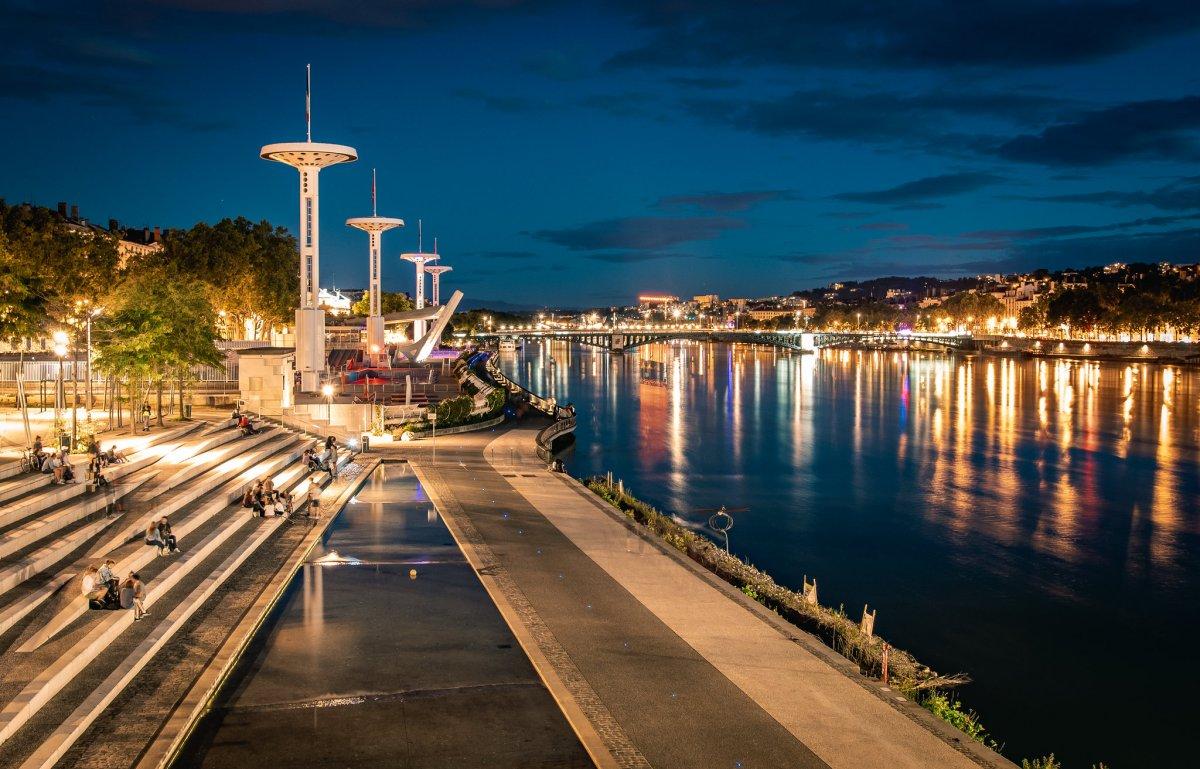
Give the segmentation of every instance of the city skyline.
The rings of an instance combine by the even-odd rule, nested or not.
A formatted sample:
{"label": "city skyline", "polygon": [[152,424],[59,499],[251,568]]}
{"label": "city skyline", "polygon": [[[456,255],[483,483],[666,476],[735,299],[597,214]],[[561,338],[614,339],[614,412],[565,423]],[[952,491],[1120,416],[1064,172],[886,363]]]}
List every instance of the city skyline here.
{"label": "city skyline", "polygon": [[1195,136],[1200,120],[1195,67],[1200,10],[1186,4],[1067,6],[1022,3],[986,4],[967,11],[934,5],[869,13],[796,4],[744,16],[704,2],[683,13],[668,4],[432,4],[414,10],[367,3],[352,20],[314,2],[297,12],[269,2],[246,9],[200,0],[163,4],[121,3],[100,12],[83,5],[4,3],[10,22],[0,102],[10,117],[0,129],[14,152],[0,186],[0,197],[50,206],[67,199],[92,221],[179,228],[240,214],[297,230],[292,180],[256,158],[262,141],[304,138],[303,65],[313,63],[313,139],[354,145],[361,160],[324,180],[323,284],[367,285],[360,236],[340,224],[370,203],[371,167],[379,168],[380,208],[409,222],[385,246],[384,289],[411,290],[411,271],[398,255],[415,247],[418,218],[457,269],[446,280],[475,300],[504,299],[522,305],[552,294],[565,306],[621,305],[639,291],[760,296],[887,274],[947,276],[1142,261],[1196,261],[1200,250],[1200,180]]}

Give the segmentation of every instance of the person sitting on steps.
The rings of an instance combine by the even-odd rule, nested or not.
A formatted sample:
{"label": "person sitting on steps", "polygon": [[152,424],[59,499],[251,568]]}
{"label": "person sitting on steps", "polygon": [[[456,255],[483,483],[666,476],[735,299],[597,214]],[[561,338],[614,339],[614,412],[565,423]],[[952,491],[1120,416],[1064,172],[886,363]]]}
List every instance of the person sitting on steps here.
{"label": "person sitting on steps", "polygon": [[259,430],[254,425],[248,415],[244,414],[240,417],[237,426],[244,436],[249,436],[258,434]]}
{"label": "person sitting on steps", "polygon": [[97,610],[104,609],[103,599],[107,589],[101,584],[98,575],[98,569],[94,566],[90,566],[85,573],[81,585],[81,592],[87,598],[89,609]]}
{"label": "person sitting on steps", "polygon": [[171,527],[167,517],[163,516],[159,520],[156,527],[159,539],[167,549],[168,554],[175,554],[178,550],[176,537],[172,532]]}
{"label": "person sitting on steps", "polygon": [[166,544],[163,542],[159,533],[158,522],[152,520],[146,529],[144,541],[146,545],[156,547],[160,556],[166,555],[169,551],[166,548]]}

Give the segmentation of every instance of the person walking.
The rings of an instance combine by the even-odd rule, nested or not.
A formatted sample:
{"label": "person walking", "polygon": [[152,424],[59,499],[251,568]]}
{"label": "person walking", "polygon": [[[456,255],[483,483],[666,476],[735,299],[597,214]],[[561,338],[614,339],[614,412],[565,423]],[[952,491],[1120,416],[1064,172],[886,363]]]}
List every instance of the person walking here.
{"label": "person walking", "polygon": [[152,413],[151,408],[148,403],[143,403],[141,410],[141,417],[143,424],[143,431],[148,432],[150,431],[150,421]]}
{"label": "person walking", "polygon": [[138,573],[132,573],[131,576],[133,591],[133,603],[135,614],[135,620],[139,620],[149,615],[149,612],[145,609],[144,602],[146,595],[146,588]]}
{"label": "person walking", "polygon": [[307,511],[307,515],[314,520],[320,520],[321,515],[320,504],[320,496],[321,490],[317,484],[310,482],[306,495],[308,504]]}

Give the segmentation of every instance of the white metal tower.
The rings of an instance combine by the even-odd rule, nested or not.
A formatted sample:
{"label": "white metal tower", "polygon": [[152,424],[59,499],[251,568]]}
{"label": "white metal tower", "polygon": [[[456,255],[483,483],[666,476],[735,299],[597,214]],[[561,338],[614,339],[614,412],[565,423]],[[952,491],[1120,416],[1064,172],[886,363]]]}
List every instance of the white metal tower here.
{"label": "white metal tower", "polygon": [[440,264],[436,265],[431,265],[424,268],[425,272],[431,275],[432,293],[432,305],[437,307],[440,303],[440,293],[439,289],[440,281],[440,276],[445,273],[454,270],[450,266]]}
{"label": "white metal tower", "polygon": [[377,202],[375,173],[373,169],[372,182],[372,194],[373,212],[372,216],[351,218],[346,220],[347,225],[367,232],[369,236],[369,310],[366,322],[366,351],[372,361],[377,362],[384,350],[384,321],[381,310],[381,232],[394,228],[404,226],[404,221],[398,218],[380,217],[377,213]]}
{"label": "white metal tower", "polygon": [[[436,242],[433,253],[427,253],[423,251],[421,224],[419,220],[419,241],[418,252],[401,254],[402,259],[414,263],[416,270],[416,278],[414,298],[414,308],[418,310],[424,308],[425,269],[426,265],[432,263],[440,258],[437,253]],[[424,335],[425,327],[425,320],[414,320],[413,339],[419,339]]]}
{"label": "white metal tower", "polygon": [[326,366],[324,313],[319,304],[319,195],[318,178],[320,170],[327,166],[357,160],[356,150],[349,146],[313,142],[311,128],[311,64],[307,68],[306,99],[306,141],[270,144],[262,147],[260,157],[295,167],[300,175],[300,206],[299,229],[300,257],[300,303],[296,313],[296,365],[301,374],[301,389],[305,392],[316,392],[320,385],[320,377]]}

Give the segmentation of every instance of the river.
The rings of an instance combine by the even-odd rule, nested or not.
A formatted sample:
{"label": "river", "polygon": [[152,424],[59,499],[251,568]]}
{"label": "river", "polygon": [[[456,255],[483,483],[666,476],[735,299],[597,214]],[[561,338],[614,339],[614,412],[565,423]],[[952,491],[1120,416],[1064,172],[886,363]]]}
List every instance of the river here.
{"label": "river", "polygon": [[519,383],[578,406],[577,446],[567,458],[568,470],[577,477],[612,471],[633,493],[699,526],[709,518],[702,508],[741,507],[730,535],[733,550],[791,587],[816,576],[821,600],[859,617],[864,603],[879,611],[875,631],[940,672],[966,672],[975,680],[959,694],[1014,760],[1054,753],[1071,769],[1104,761],[1111,769],[1195,767],[1193,731],[1200,712],[1192,691],[1200,680],[1192,636],[1200,625],[1200,507],[1200,371],[1178,367],[831,349],[810,356],[772,348],[703,343],[657,344],[623,354],[547,340],[501,356],[501,366]]}

